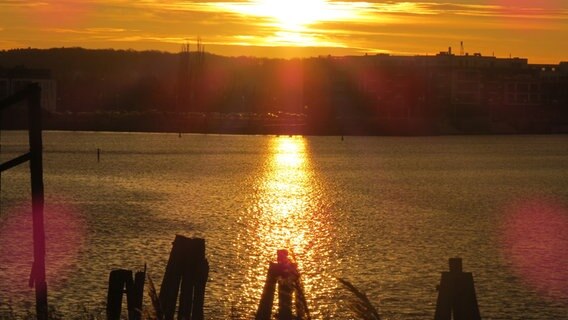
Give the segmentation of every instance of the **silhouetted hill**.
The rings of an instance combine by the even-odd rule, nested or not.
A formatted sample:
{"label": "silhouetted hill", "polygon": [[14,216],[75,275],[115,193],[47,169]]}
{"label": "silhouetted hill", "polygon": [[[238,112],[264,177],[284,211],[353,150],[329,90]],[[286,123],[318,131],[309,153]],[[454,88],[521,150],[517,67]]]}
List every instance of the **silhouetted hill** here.
{"label": "silhouetted hill", "polygon": [[466,133],[568,132],[568,64],[552,65],[530,65],[525,58],[503,59],[479,56],[458,56],[443,52],[435,56],[398,57],[386,55],[347,57],[324,57],[288,60],[247,57],[226,57],[205,53],[201,61],[197,52],[175,54],[157,51],[93,50],[78,48],[56,48],[52,49],[20,49],[0,51],[0,68],[18,67],[49,69],[57,84],[57,112],[46,121],[47,126],[58,129],[186,131],[209,132],[346,134],[419,134]]}

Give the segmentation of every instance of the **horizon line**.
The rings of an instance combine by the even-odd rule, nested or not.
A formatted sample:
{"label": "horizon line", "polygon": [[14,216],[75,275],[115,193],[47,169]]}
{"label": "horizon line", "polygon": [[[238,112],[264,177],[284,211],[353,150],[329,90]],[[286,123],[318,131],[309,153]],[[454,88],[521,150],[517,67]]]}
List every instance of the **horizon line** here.
{"label": "horizon line", "polygon": [[[308,54],[301,56],[292,56],[286,57],[258,55],[246,55],[248,54],[235,55],[221,54],[206,50],[205,53],[210,55],[229,58],[251,58],[271,60],[289,60],[306,59],[330,57],[342,58],[352,57],[379,56],[402,57],[435,57],[445,53],[457,57],[475,57],[479,55],[484,58],[509,59],[527,59],[527,64],[544,65],[559,65],[563,63],[568,63],[568,57],[564,60],[560,60],[555,63],[548,62],[530,63],[531,57],[516,56],[502,57],[495,55],[484,55],[478,52],[473,53],[457,54],[447,51],[440,51],[433,53],[409,53],[403,52],[399,53],[387,52],[362,52],[359,54],[332,54],[331,52],[327,54]],[[119,48],[106,47],[108,48],[92,48],[77,46],[45,47],[46,48],[28,46],[26,47],[0,48],[0,52],[4,52],[22,50],[43,50],[66,49],[77,49],[97,51],[155,52],[169,54],[178,54],[182,51],[151,49]],[[277,49],[278,48],[290,50],[319,49],[325,49],[325,47],[296,47],[292,46],[288,47],[278,46],[250,46],[257,48]],[[348,50],[357,50],[357,48],[338,48]],[[447,48],[454,48],[450,46]]]}

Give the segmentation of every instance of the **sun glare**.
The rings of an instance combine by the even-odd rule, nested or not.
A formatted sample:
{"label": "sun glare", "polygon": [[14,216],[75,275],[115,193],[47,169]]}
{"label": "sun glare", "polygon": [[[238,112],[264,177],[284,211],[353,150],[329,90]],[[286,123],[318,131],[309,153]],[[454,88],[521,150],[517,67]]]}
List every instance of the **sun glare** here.
{"label": "sun glare", "polygon": [[268,27],[274,29],[272,34],[264,37],[266,43],[258,43],[264,45],[279,45],[283,44],[287,45],[304,46],[328,46],[339,47],[343,45],[332,42],[324,37],[321,31],[315,28],[315,24],[327,21],[337,21],[343,19],[355,17],[355,9],[342,5],[331,3],[326,0],[290,0],[286,1],[276,0],[256,0],[245,3],[219,3],[216,5],[230,10],[239,14],[262,18],[266,20],[264,24]]}
{"label": "sun glare", "polygon": [[286,1],[274,0],[259,0],[255,2],[255,7],[258,13],[263,16],[270,17],[276,20],[282,30],[291,31],[300,31],[304,30],[305,26],[321,20],[332,18],[330,16],[330,7],[326,0],[290,0]]}

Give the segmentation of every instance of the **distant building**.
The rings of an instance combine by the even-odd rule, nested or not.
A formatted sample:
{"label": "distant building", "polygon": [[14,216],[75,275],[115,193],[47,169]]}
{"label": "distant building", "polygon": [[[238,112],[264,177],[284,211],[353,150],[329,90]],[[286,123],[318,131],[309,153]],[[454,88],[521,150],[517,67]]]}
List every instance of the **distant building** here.
{"label": "distant building", "polygon": [[380,115],[438,116],[437,109],[446,107],[446,114],[465,117],[480,116],[490,117],[499,116],[508,118],[515,117],[532,118],[541,116],[550,119],[559,114],[566,114],[568,98],[568,63],[564,62],[557,65],[547,65],[529,64],[525,58],[499,58],[475,54],[455,55],[448,51],[432,56],[393,56],[382,54],[374,56],[351,57],[352,65],[358,63],[362,72],[356,78],[360,83],[359,87],[373,109]]}
{"label": "distant building", "polygon": [[6,68],[0,67],[0,99],[4,98],[17,92],[26,86],[31,83],[38,83],[41,89],[41,104],[43,109],[53,112],[56,111],[56,81],[52,79],[50,70],[44,69],[29,69],[24,67]]}

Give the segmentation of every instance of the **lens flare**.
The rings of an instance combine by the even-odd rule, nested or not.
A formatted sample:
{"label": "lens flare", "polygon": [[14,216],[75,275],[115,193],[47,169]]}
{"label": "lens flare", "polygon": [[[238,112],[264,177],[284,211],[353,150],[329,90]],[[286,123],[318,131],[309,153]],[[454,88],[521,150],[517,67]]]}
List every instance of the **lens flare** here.
{"label": "lens flare", "polygon": [[93,4],[87,1],[69,0],[45,0],[37,3],[33,5],[29,6],[27,14],[32,23],[42,27],[51,28],[67,28],[81,25],[88,17],[90,12],[93,10]]}
{"label": "lens flare", "polygon": [[567,8],[565,2],[553,0],[538,1],[528,0],[494,0],[490,3],[498,6],[500,14],[504,17],[502,23],[505,28],[515,30],[532,31],[551,27],[558,17],[564,17],[564,14],[558,15],[560,13],[565,13]]}
{"label": "lens flare", "polygon": [[544,297],[560,301],[568,299],[568,267],[568,209],[566,205],[557,201],[540,198],[535,198],[514,203],[506,209],[505,218],[503,222],[502,245],[503,254],[512,267],[514,272],[527,284],[534,290],[538,292]]}
{"label": "lens flare", "polygon": [[[0,228],[0,282],[2,286],[3,294],[7,294],[15,302],[22,300],[29,300],[33,291],[28,284],[33,258],[32,221],[31,209],[29,205],[15,206],[13,210],[6,212]],[[49,288],[56,288],[64,284],[72,274],[73,270],[77,268],[76,264],[85,240],[85,223],[75,210],[68,206],[51,205],[46,207],[44,212],[46,240],[46,276]]]}

